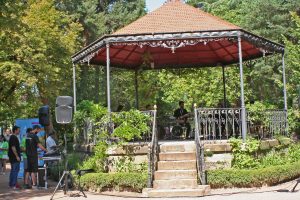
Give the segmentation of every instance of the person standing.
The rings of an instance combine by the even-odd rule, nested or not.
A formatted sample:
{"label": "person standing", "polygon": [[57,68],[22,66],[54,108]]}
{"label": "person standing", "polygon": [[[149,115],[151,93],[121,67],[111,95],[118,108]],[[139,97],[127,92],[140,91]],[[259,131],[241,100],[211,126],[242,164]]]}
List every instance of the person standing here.
{"label": "person standing", "polygon": [[9,141],[9,139],[11,135],[11,131],[8,127],[8,129],[6,129],[4,134],[6,141]]}
{"label": "person standing", "polygon": [[5,174],[6,168],[6,164],[8,157],[7,153],[8,147],[8,143],[5,138],[4,135],[0,135],[0,174]]}
{"label": "person standing", "polygon": [[9,187],[13,189],[16,189],[17,183],[17,179],[20,168],[21,154],[20,149],[20,145],[19,140],[17,136],[18,136],[20,132],[20,128],[18,126],[14,126],[12,135],[10,137],[9,142],[8,155],[11,166],[11,169],[9,179]]}
{"label": "person standing", "polygon": [[22,138],[20,146],[21,146],[22,155],[24,166],[24,184],[26,188],[27,186],[29,181],[27,180],[26,182],[25,177],[27,171],[28,165],[27,161],[26,148],[26,141],[27,135],[31,133],[32,132],[32,128],[27,128],[26,133],[26,135]]}
{"label": "person standing", "polygon": [[32,184],[32,188],[37,188],[37,177],[36,177],[38,170],[38,154],[37,149],[38,147],[42,150],[46,152],[48,151],[41,145],[41,144],[37,135],[35,135],[39,132],[40,128],[38,125],[34,125],[33,128],[32,132],[30,132],[27,134],[26,141],[26,148],[27,164],[27,168],[25,176],[25,188],[29,189],[30,188],[28,180],[29,180],[29,176],[31,176]]}

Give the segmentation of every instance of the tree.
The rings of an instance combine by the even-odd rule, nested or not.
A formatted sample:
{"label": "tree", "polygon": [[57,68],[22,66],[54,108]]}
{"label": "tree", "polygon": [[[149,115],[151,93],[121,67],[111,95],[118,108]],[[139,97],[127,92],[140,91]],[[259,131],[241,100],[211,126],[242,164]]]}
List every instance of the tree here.
{"label": "tree", "polygon": [[1,80],[0,89],[0,98],[2,110],[17,114],[14,117],[21,117],[25,115],[28,117],[36,115],[37,107],[42,104],[48,104],[50,99],[54,99],[67,86],[71,84],[71,79],[66,79],[66,77],[71,77],[71,69],[70,57],[79,46],[79,42],[78,37],[81,30],[80,24],[73,22],[71,17],[55,8],[53,1],[49,0],[39,0],[21,1],[17,3],[6,0],[1,4],[1,13],[3,13],[0,17],[2,27],[0,31],[1,42],[0,43],[0,76]]}
{"label": "tree", "polygon": [[[84,29],[82,33],[83,39],[83,45],[85,46],[106,34],[109,34],[130,23],[145,14],[145,0],[95,0],[79,1],[63,0],[57,2],[59,9],[72,15],[74,20],[78,21]],[[78,90],[78,102],[87,99],[92,100],[97,103],[101,102],[106,105],[106,82],[105,73],[106,75],[105,67],[101,66],[88,66],[84,65],[80,66],[79,79],[77,86]],[[124,87],[133,76],[129,72],[121,73],[114,71],[111,78],[112,83],[119,83],[120,87],[112,87],[112,96],[116,96],[115,104],[121,103],[122,104],[126,104],[125,100],[130,94],[133,88],[128,89]],[[133,104],[131,99],[129,104]],[[123,98],[116,98],[121,97]]]}
{"label": "tree", "polygon": [[294,24],[295,22],[295,27],[291,29],[290,30],[290,38],[285,38],[285,41],[287,52],[286,51],[287,57],[287,65],[286,72],[288,77],[288,90],[289,98],[293,99],[294,104],[298,104],[298,108],[300,105],[300,11],[298,15],[296,14],[298,13],[292,13],[292,17]]}

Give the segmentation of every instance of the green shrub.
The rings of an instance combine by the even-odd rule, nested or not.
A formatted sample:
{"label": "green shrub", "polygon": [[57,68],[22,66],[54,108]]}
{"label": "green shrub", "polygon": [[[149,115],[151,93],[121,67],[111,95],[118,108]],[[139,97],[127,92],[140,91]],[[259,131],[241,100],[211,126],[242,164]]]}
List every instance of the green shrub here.
{"label": "green shrub", "polygon": [[101,141],[95,146],[94,151],[94,155],[87,158],[83,163],[80,168],[83,169],[92,169],[97,172],[104,172],[105,170],[105,162],[107,158],[108,157],[107,152],[108,145],[106,141]]}
{"label": "green shrub", "polygon": [[150,129],[148,123],[150,119],[150,117],[149,116],[144,114],[137,110],[129,110],[131,111],[117,113],[113,113],[112,118],[112,120],[116,128],[115,129],[113,135],[119,138],[121,141],[126,142],[131,141],[131,140],[136,138],[141,139],[143,134],[147,133]]}
{"label": "green shrub", "polygon": [[90,189],[103,191],[109,189],[113,189],[119,191],[126,190],[124,189],[129,190],[137,192],[141,192],[143,188],[147,187],[147,173],[92,173],[82,176],[81,181],[82,184],[84,189],[86,190]]}
{"label": "green shrub", "polygon": [[232,163],[232,167],[241,169],[246,168],[256,168],[259,164],[257,160],[254,155],[256,154],[259,148],[260,143],[259,141],[252,138],[248,138],[244,144],[241,139],[237,139],[233,138],[229,141],[232,148],[233,158]]}
{"label": "green shrub", "polygon": [[259,160],[259,167],[262,168],[272,166],[283,165],[289,163],[288,157],[286,156],[286,152],[282,151],[275,152],[277,151],[273,150],[268,153]]}
{"label": "green shrub", "polygon": [[281,165],[258,169],[251,169],[247,170],[243,169],[237,169],[217,170],[207,171],[207,179],[208,183],[212,188],[233,187],[260,187],[264,185],[269,185],[269,186],[293,179],[300,176],[300,161],[291,164]]}
{"label": "green shrub", "polygon": [[290,146],[288,150],[288,156],[287,156],[290,162],[296,162],[300,160],[300,145],[298,144],[294,144],[290,145]]}
{"label": "green shrub", "polygon": [[148,168],[148,164],[147,162],[143,162],[139,164],[134,163],[134,157],[132,156],[130,156],[126,155],[128,156],[123,156],[118,159],[119,160],[114,161],[114,164],[116,168],[117,173],[118,172],[131,172],[129,173],[136,172],[147,172]]}

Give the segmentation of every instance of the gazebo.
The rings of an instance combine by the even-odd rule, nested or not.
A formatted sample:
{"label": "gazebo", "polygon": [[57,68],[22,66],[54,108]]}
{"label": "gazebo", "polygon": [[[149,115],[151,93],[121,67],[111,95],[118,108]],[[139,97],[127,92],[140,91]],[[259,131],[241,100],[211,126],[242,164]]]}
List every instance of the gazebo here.
{"label": "gazebo", "polygon": [[[280,111],[284,112],[284,119],[281,126],[286,130],[287,102],[285,73],[284,54],[284,46],[246,31],[237,26],[205,12],[201,10],[188,5],[179,0],[168,0],[164,5],[110,35],[106,35],[98,39],[72,56],[73,68],[73,74],[74,106],[76,111],[76,95],[75,64],[82,64],[106,65],[108,112],[111,112],[110,79],[110,68],[113,67],[136,71],[143,65],[143,70],[164,69],[192,68],[211,67],[222,67],[233,64],[239,64],[240,75],[241,105],[237,112],[240,112],[240,120],[241,134],[244,140],[246,139],[247,125],[247,114],[245,106],[243,74],[243,62],[245,61],[276,54],[281,54],[282,58],[284,109]],[[136,103],[138,107],[138,85],[136,80]]]}

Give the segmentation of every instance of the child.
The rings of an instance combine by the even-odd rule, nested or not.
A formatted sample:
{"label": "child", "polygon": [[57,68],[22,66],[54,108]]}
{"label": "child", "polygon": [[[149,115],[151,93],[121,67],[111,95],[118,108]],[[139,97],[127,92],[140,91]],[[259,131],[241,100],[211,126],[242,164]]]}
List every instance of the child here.
{"label": "child", "polygon": [[6,163],[8,159],[8,155],[7,153],[8,147],[8,143],[3,135],[0,135],[0,174],[5,174],[6,168]]}

